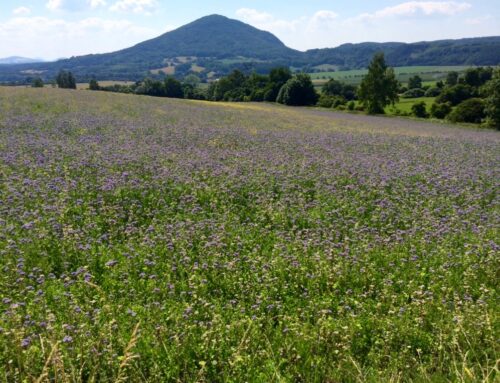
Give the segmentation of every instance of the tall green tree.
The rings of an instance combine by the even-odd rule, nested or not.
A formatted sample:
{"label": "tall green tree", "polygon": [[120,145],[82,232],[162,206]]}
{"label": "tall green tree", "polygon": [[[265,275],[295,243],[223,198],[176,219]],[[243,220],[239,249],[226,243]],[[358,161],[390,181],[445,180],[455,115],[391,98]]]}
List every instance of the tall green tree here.
{"label": "tall green tree", "polygon": [[182,84],[179,81],[172,77],[167,77],[164,82],[164,95],[165,97],[176,98],[183,98],[184,96],[184,92],[182,88]]}
{"label": "tall green tree", "polygon": [[399,85],[393,69],[387,66],[384,55],[383,53],[377,53],[373,58],[368,68],[368,73],[363,79],[359,89],[358,97],[366,109],[369,114],[383,114],[386,106],[390,104],[394,104],[398,99],[398,91]]}
{"label": "tall green tree", "polygon": [[451,86],[453,86],[457,84],[458,82],[459,76],[458,72],[454,71],[447,73],[446,81],[446,85]]}
{"label": "tall green tree", "polygon": [[497,69],[494,73],[493,77],[484,87],[483,91],[485,95],[487,95],[485,106],[486,120],[488,125],[497,129],[500,130],[500,69]]}
{"label": "tall green tree", "polygon": [[416,75],[414,76],[409,78],[408,87],[410,89],[418,89],[422,88],[422,79],[420,76]]}
{"label": "tall green tree", "polygon": [[274,68],[270,71],[269,78],[269,82],[264,92],[264,101],[272,102],[276,102],[276,100],[280,90],[286,82],[292,78],[292,74],[289,68],[285,67],[278,67]]}
{"label": "tall green tree", "polygon": [[76,81],[72,73],[68,71],[61,70],[58,74],[56,78],[56,82],[59,88],[68,89],[76,89]]}

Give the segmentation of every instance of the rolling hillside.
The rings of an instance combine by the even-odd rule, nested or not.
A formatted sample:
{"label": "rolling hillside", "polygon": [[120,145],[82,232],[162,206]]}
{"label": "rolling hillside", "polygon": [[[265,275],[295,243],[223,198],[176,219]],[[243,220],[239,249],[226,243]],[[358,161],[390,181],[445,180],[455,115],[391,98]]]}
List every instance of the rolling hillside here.
{"label": "rolling hillside", "polygon": [[249,71],[266,72],[273,66],[282,65],[304,68],[309,68],[327,64],[346,69],[366,67],[373,54],[380,51],[385,52],[390,65],[397,66],[422,65],[500,65],[500,37],[494,37],[414,43],[375,43],[345,44],[336,48],[318,49],[301,52],[287,47],[279,39],[269,32],[259,30],[242,22],[217,15],[210,15],[202,18],[168,33],[126,49],[106,54],[94,54],[66,59],[48,63],[30,63],[0,66],[0,82],[25,82],[28,77],[40,76],[45,80],[52,80],[60,69],[71,70],[79,81],[87,81],[94,76],[99,80],[140,80],[149,75],[167,74],[181,77],[190,73],[195,73],[204,79],[225,74],[234,69]]}

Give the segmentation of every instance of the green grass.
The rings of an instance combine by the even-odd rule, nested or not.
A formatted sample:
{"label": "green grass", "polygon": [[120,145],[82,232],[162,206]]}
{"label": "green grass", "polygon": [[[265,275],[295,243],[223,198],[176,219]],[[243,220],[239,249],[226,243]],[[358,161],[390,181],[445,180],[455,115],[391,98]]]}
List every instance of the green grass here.
{"label": "green grass", "polygon": [[[410,77],[418,74],[422,77],[424,81],[433,82],[446,78],[447,73],[452,71],[463,72],[469,67],[464,66],[416,66],[414,67],[398,67],[394,68],[398,79],[401,83],[406,83]],[[348,83],[358,85],[361,81],[363,76],[367,73],[367,69],[362,69],[358,70],[312,73],[310,75],[317,83],[324,82],[331,78]]]}
{"label": "green grass", "polygon": [[429,111],[432,104],[434,103],[435,97],[423,97],[419,98],[408,99],[400,98],[398,102],[394,106],[390,106],[386,108],[386,113],[390,115],[397,115],[396,110],[406,113],[411,114],[412,110],[411,111],[412,106],[416,103],[422,102],[422,101],[426,103],[427,110]]}

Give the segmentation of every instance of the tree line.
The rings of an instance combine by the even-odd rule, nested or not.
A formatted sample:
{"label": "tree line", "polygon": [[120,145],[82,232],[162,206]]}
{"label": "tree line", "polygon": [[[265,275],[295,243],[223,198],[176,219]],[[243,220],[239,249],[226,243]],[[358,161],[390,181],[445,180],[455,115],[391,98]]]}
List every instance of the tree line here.
{"label": "tree line", "polygon": [[[275,67],[266,75],[255,73],[249,75],[237,70],[211,83],[207,89],[200,89],[199,85],[200,79],[194,75],[185,76],[183,83],[172,77],[167,77],[163,80],[148,79],[128,85],[119,85],[102,86],[93,78],[89,83],[89,89],[160,97],[181,98],[214,101],[241,102],[275,102],[292,106],[317,106],[341,110],[364,111],[369,114],[384,114],[387,106],[394,105],[400,98],[434,97],[434,102],[429,109],[424,101],[417,101],[412,105],[411,113],[414,117],[444,119],[454,122],[480,123],[500,129],[500,69],[478,67],[469,69],[461,75],[456,72],[450,72],[445,81],[438,81],[434,86],[424,86],[421,78],[417,75],[410,78],[406,87],[397,80],[394,70],[387,65],[383,53],[375,54],[361,83],[358,87],[332,79],[323,85],[319,94],[316,90],[310,76],[304,73],[293,74],[288,67]],[[76,81],[71,72],[61,71],[56,78],[58,88],[76,89]],[[32,86],[36,87],[43,86],[42,79],[35,79]],[[406,114],[397,110],[396,114]]]}

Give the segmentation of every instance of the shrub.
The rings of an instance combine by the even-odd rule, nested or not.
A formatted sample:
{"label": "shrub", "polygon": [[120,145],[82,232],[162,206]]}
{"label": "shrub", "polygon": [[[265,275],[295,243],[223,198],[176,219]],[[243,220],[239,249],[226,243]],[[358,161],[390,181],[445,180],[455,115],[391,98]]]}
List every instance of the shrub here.
{"label": "shrub", "polygon": [[472,98],[461,103],[449,114],[448,119],[453,122],[481,123],[485,116],[485,104],[484,100],[476,98]]}
{"label": "shrub", "polygon": [[435,97],[439,96],[442,92],[442,89],[436,86],[437,87],[430,87],[425,93],[425,97]]}
{"label": "shrub", "polygon": [[330,108],[333,106],[334,98],[334,97],[329,95],[323,94],[320,95],[318,102],[318,106],[326,108]]}
{"label": "shrub", "polygon": [[89,90],[95,90],[93,91],[100,90],[99,84],[98,83],[96,79],[91,79],[89,83]]}
{"label": "shrub", "polygon": [[426,103],[423,101],[416,103],[412,106],[411,110],[413,115],[420,118],[428,118],[429,116],[426,109]]}
{"label": "shrub", "polygon": [[450,102],[454,106],[458,105],[461,102],[473,97],[474,92],[470,86],[462,84],[458,84],[450,87],[446,87],[441,94],[436,100],[437,103],[441,103]]}
{"label": "shrub", "polygon": [[446,102],[447,103],[433,103],[431,107],[431,116],[438,119],[445,119],[452,110],[452,107],[450,103]]}
{"label": "shrub", "polygon": [[280,90],[276,101],[279,103],[292,106],[304,106],[315,105],[318,98],[312,82],[310,76],[301,73],[286,82]]}
{"label": "shrub", "polygon": [[422,79],[420,76],[416,75],[409,79],[408,86],[409,89],[418,89],[422,88]]}
{"label": "shrub", "polygon": [[355,109],[355,103],[356,102],[352,101],[348,103],[347,108],[350,111],[354,111]]}
{"label": "shrub", "polygon": [[42,88],[44,87],[44,83],[42,79],[40,77],[33,79],[32,86],[34,88]]}
{"label": "shrub", "polygon": [[422,97],[425,95],[425,91],[424,90],[419,88],[414,88],[416,89],[411,89],[407,91],[400,96],[403,98],[417,98]]}

